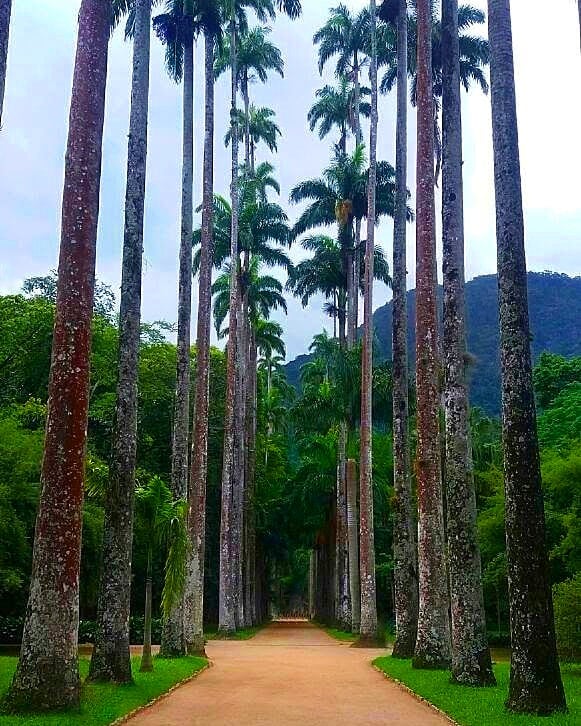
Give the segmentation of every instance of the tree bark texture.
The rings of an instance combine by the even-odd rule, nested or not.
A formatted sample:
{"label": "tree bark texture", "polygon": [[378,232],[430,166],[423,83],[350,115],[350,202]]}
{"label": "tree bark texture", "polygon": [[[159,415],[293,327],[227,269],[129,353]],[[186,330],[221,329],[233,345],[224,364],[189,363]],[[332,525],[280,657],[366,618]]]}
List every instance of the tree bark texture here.
{"label": "tree bark texture", "polygon": [[246,418],[246,393],[248,354],[247,338],[248,328],[248,302],[247,293],[242,292],[242,284],[240,279],[238,285],[241,292],[239,299],[237,331],[237,372],[235,398],[236,402],[235,410],[233,494],[233,525],[231,529],[231,556],[233,561],[236,620],[237,628],[244,628],[244,596],[243,573],[244,542],[245,522],[244,515],[246,492],[246,450],[245,446]]}
{"label": "tree bark texture", "polygon": [[438,331],[436,305],[436,263],[434,173],[433,97],[432,76],[432,25],[431,4],[429,0],[417,0],[417,63],[418,72],[417,87],[417,165],[416,314],[417,457],[416,464],[419,520],[418,533],[419,599],[418,630],[413,665],[419,668],[447,668],[450,663],[450,638],[447,577],[445,558],[442,489],[440,465]]}
{"label": "tree bark texture", "polygon": [[338,448],[338,459],[336,485],[336,551],[335,555],[336,565],[336,590],[335,594],[336,608],[335,617],[341,629],[350,630],[352,625],[351,600],[349,585],[349,554],[347,520],[346,469],[346,445],[347,433],[346,422],[340,425]]}
{"label": "tree bark texture", "polygon": [[5,90],[5,84],[7,68],[7,58],[8,50],[12,0],[3,0],[0,4],[0,129],[2,126],[3,106]]}
{"label": "tree bark texture", "polygon": [[256,459],[257,409],[257,376],[258,354],[254,332],[251,327],[250,332],[246,414],[247,418],[246,423],[247,428],[246,439],[246,470],[245,513],[244,518],[246,534],[244,556],[244,612],[246,626],[250,627],[256,624],[257,620],[255,604],[256,572],[256,515],[254,507]]}
{"label": "tree bark texture", "polygon": [[[188,493],[189,456],[190,341],[192,294],[192,258],[193,204],[194,124],[193,117],[194,53],[193,34],[189,33],[184,43],[183,88],[183,139],[181,225],[181,234],[179,258],[178,315],[176,381],[172,451],[171,487],[175,499],[187,499]],[[184,655],[186,651],[185,638],[184,596],[172,609],[163,626],[161,652],[165,656]]]}
{"label": "tree bark texture", "polygon": [[153,672],[152,647],[152,576],[151,551],[148,554],[146,584],[144,625],[144,637],[143,650],[140,667],[140,672]]}
{"label": "tree bark texture", "polygon": [[356,460],[348,459],[346,465],[347,524],[349,555],[348,559],[349,569],[349,580],[352,620],[351,625],[352,632],[358,634],[360,630],[361,616],[361,599],[359,565],[359,523],[357,499],[358,482]]}
{"label": "tree bark texture", "polygon": [[150,52],[151,0],[138,0],[136,6],[131,103],[126,186],[125,219],[119,327],[118,379],[114,434],[105,507],[101,580],[100,584],[95,645],[91,658],[90,679],[97,681],[132,682],[129,630],[135,477],[137,442],[138,362],[140,339],[142,267],[148,116]]}
{"label": "tree bark texture", "polygon": [[373,496],[372,437],[373,431],[372,408],[373,354],[373,295],[376,206],[377,150],[378,104],[377,69],[376,1],[370,0],[371,31],[372,47],[370,71],[371,91],[371,111],[369,152],[370,160],[368,188],[367,231],[365,259],[364,313],[362,367],[361,415],[360,492],[360,567],[361,589],[361,613],[360,636],[362,641],[375,641],[378,636],[378,626],[376,596]]}
{"label": "tree bark texture", "polygon": [[236,383],[239,373],[239,366],[237,348],[237,312],[239,305],[238,269],[238,164],[239,142],[236,120],[237,100],[237,37],[235,21],[233,18],[230,24],[231,46],[231,130],[232,140],[231,209],[231,248],[230,253],[231,265],[229,335],[227,354],[227,371],[221,504],[219,599],[219,631],[230,634],[236,630],[235,594],[235,573],[233,567],[231,548],[231,529],[233,525],[233,486],[234,464]]}
{"label": "tree bark texture", "polygon": [[8,696],[11,707],[32,710],[52,710],[78,706],[80,690],[78,663],[79,581],[91,346],[91,322],[94,298],[95,256],[99,205],[105,92],[107,69],[110,11],[107,0],[83,0],[80,7],[78,36],[70,111],[62,209],[62,223],[51,369],[48,392],[48,408],[41,476],[41,491],[35,532],[30,592],[25,618],[20,658]]}
{"label": "tree bark texture", "polygon": [[393,370],[394,501],[394,575],[396,635],[393,651],[394,657],[409,658],[413,656],[417,633],[418,604],[417,539],[411,487],[409,440],[409,413],[408,392],[406,246],[407,202],[407,45],[407,0],[399,0],[397,29],[397,105],[396,156],[396,193],[394,223],[393,266],[393,317],[392,332]]}
{"label": "tree bark texture", "polygon": [[489,32],[491,55],[492,118],[496,201],[498,273],[500,318],[505,509],[512,654],[508,707],[510,711],[543,714],[567,709],[557,656],[552,599],[546,546],[545,523],[532,377],[520,163],[510,6],[509,0],[489,0]]}
{"label": "tree bark texture", "polygon": [[187,573],[185,613],[185,630],[186,650],[188,654],[200,655],[205,652],[205,644],[203,623],[204,607],[204,573],[206,530],[206,498],[208,459],[208,434],[210,362],[211,296],[213,253],[214,128],[215,124],[214,96],[215,92],[213,67],[215,39],[212,35],[205,36],[205,121],[201,248],[199,280],[196,361],[195,396],[188,519],[188,531],[191,548]]}
{"label": "tree bark texture", "polygon": [[464,276],[464,243],[461,100],[460,91],[460,64],[458,26],[458,0],[442,0],[443,134],[442,197],[444,302],[445,426],[447,533],[451,607],[452,643],[452,679],[458,683],[475,686],[494,685],[495,681],[488,644],[481,577],[481,561],[477,537],[476,500],[470,452],[469,407],[466,374],[466,338]]}

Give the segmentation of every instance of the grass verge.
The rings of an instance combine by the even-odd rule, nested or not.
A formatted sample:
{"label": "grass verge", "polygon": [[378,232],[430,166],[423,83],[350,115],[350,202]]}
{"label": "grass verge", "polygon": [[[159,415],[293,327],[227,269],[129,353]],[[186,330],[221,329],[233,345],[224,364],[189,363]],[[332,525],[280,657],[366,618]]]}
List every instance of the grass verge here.
{"label": "grass verge", "polygon": [[[207,660],[203,658],[190,657],[175,659],[166,659],[154,658],[154,673],[139,673],[140,656],[132,659],[135,683],[130,685],[92,684],[83,685],[80,712],[68,712],[51,715],[44,714],[10,715],[0,714],[0,726],[105,726],[158,698],[177,684],[189,678],[207,666]],[[0,699],[5,694],[11,682],[17,663],[17,657],[0,657]],[[81,679],[86,679],[89,667],[89,660],[81,657],[80,662]]]}
{"label": "grass verge", "polygon": [[243,641],[251,639],[266,626],[260,625],[249,628],[241,629],[230,635],[226,635],[218,632],[217,628],[209,628],[205,630],[205,636],[207,640],[236,640]]}
{"label": "grass verge", "polygon": [[496,664],[494,669],[498,684],[496,687],[480,688],[454,685],[449,682],[450,673],[446,671],[432,671],[416,670],[411,667],[411,661],[394,659],[390,657],[382,657],[375,660],[373,665],[391,678],[402,683],[415,693],[441,710],[462,726],[572,726],[581,724],[581,665],[562,665],[562,674],[570,713],[544,717],[509,714],[503,707],[508,692],[509,674],[509,663]]}
{"label": "grass verge", "polygon": [[[332,637],[343,642],[355,642],[359,640],[359,635],[333,627],[331,627],[319,622],[313,621],[317,626],[321,628]],[[391,627],[380,623],[379,628],[380,633],[383,633],[385,646],[393,642],[393,633]]]}

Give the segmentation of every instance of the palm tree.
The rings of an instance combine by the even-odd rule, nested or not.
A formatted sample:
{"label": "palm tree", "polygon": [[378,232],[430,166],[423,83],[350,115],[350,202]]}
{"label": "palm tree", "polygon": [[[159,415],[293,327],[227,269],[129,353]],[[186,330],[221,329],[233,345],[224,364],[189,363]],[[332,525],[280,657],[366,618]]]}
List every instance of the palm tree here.
{"label": "palm tree", "polygon": [[268,162],[261,162],[254,170],[252,174],[247,176],[248,183],[251,184],[255,191],[257,200],[263,204],[268,203],[268,190],[272,189],[276,194],[280,195],[280,185],[274,175],[274,166]]}
{"label": "palm tree", "polygon": [[[338,225],[338,237],[342,252],[343,274],[347,281],[348,291],[348,304],[353,305],[355,281],[353,274],[353,259],[356,249],[360,248],[354,246],[354,221],[364,219],[367,214],[368,180],[363,147],[358,146],[352,156],[346,156],[337,151],[331,166],[324,171],[322,178],[301,182],[291,192],[290,199],[292,203],[311,202],[298,219],[292,232],[295,238],[309,230],[324,226]],[[393,215],[394,183],[394,169],[386,162],[378,162],[377,167],[376,202],[376,216]],[[340,337],[344,333],[340,328]]]}
{"label": "palm tree", "polygon": [[[489,47],[486,39],[469,34],[468,30],[475,25],[485,24],[485,15],[481,10],[468,5],[461,5],[458,11],[459,44],[460,62],[460,82],[467,92],[474,82],[487,94],[488,86],[484,69],[489,64]],[[432,69],[434,116],[434,141],[436,165],[436,180],[438,179],[441,160],[441,135],[439,117],[442,94],[442,24],[436,13],[436,5],[432,2]],[[398,58],[396,47],[396,37],[389,25],[381,29],[379,47],[379,65],[388,67],[380,83],[380,92],[389,93],[396,83]],[[411,89],[411,101],[413,106],[417,106],[417,41],[418,29],[417,12],[412,2],[411,12],[408,16],[408,44],[407,67],[409,76],[412,80]]]}
{"label": "palm tree", "polygon": [[24,625],[20,658],[8,696],[12,708],[41,711],[79,706],[80,685],[77,650],[79,609],[79,581],[86,436],[88,415],[91,336],[91,317],[93,308],[96,246],[110,18],[110,5],[102,0],[82,0],[78,22],[78,39],[70,111],[62,211],[61,240],[51,370],[48,394],[48,411],[41,477],[41,492],[36,524],[30,592]]}
{"label": "palm tree", "polygon": [[230,344],[228,348],[222,478],[219,583],[219,630],[226,633],[235,632],[240,615],[236,584],[240,579],[240,571],[237,565],[241,560],[238,552],[233,551],[231,536],[236,519],[242,514],[236,511],[234,495],[234,477],[238,479],[237,498],[240,502],[239,490],[244,486],[241,477],[244,469],[240,465],[243,421],[241,401],[241,354],[238,327],[240,306],[242,301],[238,285],[239,187],[239,147],[237,94],[239,82],[238,61],[238,33],[247,28],[245,8],[249,6],[256,11],[259,21],[263,22],[274,14],[274,8],[270,0],[227,0],[224,9],[229,28],[229,66],[231,70],[231,141],[232,159],[231,182],[230,247],[231,270],[229,311],[233,311],[230,322]]}
{"label": "palm tree", "polygon": [[0,129],[2,122],[3,104],[4,98],[8,48],[10,24],[12,0],[5,0],[0,7]]}
{"label": "palm tree", "polygon": [[[361,95],[360,78],[361,70],[365,66],[369,48],[370,26],[369,10],[363,9],[354,17],[346,5],[342,4],[332,9],[329,21],[314,35],[314,42],[319,44],[319,69],[320,73],[330,59],[337,57],[335,72],[338,77],[346,76],[351,78],[354,85],[354,127],[356,146],[362,145],[362,138],[360,118]],[[359,276],[356,263],[351,259],[350,273],[354,283],[349,285],[348,324],[348,344],[352,346],[355,342],[358,319],[358,296],[355,282]],[[356,219],[354,241],[356,248],[360,245],[361,219]]]}
{"label": "palm tree", "polygon": [[[249,167],[243,166],[243,177],[252,177],[256,169],[256,146],[263,141],[271,152],[277,151],[277,144],[278,138],[282,133],[279,127],[273,119],[275,115],[274,111],[266,107],[258,108],[250,104],[247,118],[244,112],[238,112],[238,134],[241,135],[247,134],[249,141]],[[230,128],[226,135],[225,140],[226,146],[231,142],[231,131]]]}
{"label": "palm tree", "polygon": [[361,390],[361,419],[360,434],[361,438],[360,469],[360,557],[361,613],[360,633],[362,641],[376,641],[378,634],[375,571],[375,559],[373,515],[372,436],[372,387],[373,365],[373,299],[376,205],[378,101],[377,66],[376,4],[375,0],[370,0],[371,48],[370,76],[371,88],[370,159],[368,191],[367,233],[365,260],[364,313]]}
{"label": "palm tree", "polygon": [[171,490],[161,478],[155,476],[150,479],[146,485],[139,486],[135,493],[143,521],[149,533],[147,544],[146,586],[143,651],[140,668],[141,672],[153,672],[151,632],[152,618],[152,568],[154,553],[163,548],[167,549],[164,584],[162,596],[162,609],[167,618],[182,597],[185,585],[189,543],[186,523],[187,517],[187,500],[173,500]]}
{"label": "palm tree", "polygon": [[[188,532],[192,550],[188,565],[184,607],[184,643],[187,654],[204,654],[204,574],[206,527],[206,496],[208,443],[209,383],[210,351],[212,254],[213,239],[214,135],[214,53],[216,38],[220,36],[219,16],[214,24],[205,23],[205,122],[203,176],[202,226],[200,236],[199,282],[196,358],[195,398],[190,478]],[[176,638],[174,650],[182,649]]]}
{"label": "palm tree", "polygon": [[494,150],[501,348],[502,398],[506,533],[512,654],[509,695],[506,705],[510,711],[540,714],[566,710],[566,702],[558,662],[548,561],[545,542],[545,523],[531,364],[524,231],[510,5],[509,0],[489,0],[489,31],[491,55],[492,122]]}
{"label": "palm tree", "polygon": [[452,677],[455,682],[475,686],[494,685],[495,681],[488,647],[476,519],[476,499],[469,447],[470,432],[466,364],[467,357],[465,315],[462,144],[462,124],[459,63],[458,0],[442,0],[442,98],[443,120],[442,216],[443,224],[444,324],[443,346],[445,370],[445,392],[446,460],[445,473],[447,516],[448,564],[450,583],[452,637]]}
{"label": "palm tree", "polygon": [[95,646],[91,659],[90,678],[96,681],[132,682],[129,628],[134,495],[137,440],[137,378],[140,337],[143,233],[146,174],[150,47],[151,0],[134,0],[134,46],[130,125],[129,133],[120,316],[119,321],[119,357],[115,425],[104,519],[102,575],[100,585]]}
{"label": "palm tree", "polygon": [[[347,154],[347,139],[349,131],[355,133],[356,129],[355,108],[355,89],[353,84],[343,75],[339,79],[338,88],[327,85],[316,91],[316,101],[308,113],[308,120],[311,132],[319,125],[319,138],[324,139],[336,126],[339,131],[339,139],[337,147],[343,154]],[[369,103],[359,101],[359,115],[369,119],[371,109]],[[361,87],[360,92],[361,97],[369,95],[369,90]]]}
{"label": "palm tree", "polygon": [[[252,169],[251,156],[251,140],[250,125],[251,121],[250,104],[250,84],[256,77],[264,84],[270,71],[275,71],[282,77],[284,73],[284,64],[280,50],[268,39],[271,29],[264,27],[256,27],[238,37],[237,58],[237,84],[242,94],[244,105],[243,119],[245,124],[243,136],[245,143],[245,161],[248,169]],[[230,49],[227,41],[223,47],[215,63],[215,73],[217,77],[230,67]]]}
{"label": "palm tree", "polygon": [[419,585],[419,606],[418,629],[413,665],[418,668],[444,668],[449,666],[450,654],[447,576],[444,554],[444,529],[439,440],[439,391],[438,330],[436,306],[436,248],[435,231],[433,101],[432,76],[432,16],[430,0],[417,0],[417,94],[418,104],[417,161],[416,332],[417,443],[416,466],[419,520],[418,533]]}
{"label": "palm tree", "polygon": [[407,93],[408,25],[406,0],[385,0],[380,10],[380,15],[385,21],[396,24],[397,80],[396,171],[396,195],[394,221],[393,264],[392,348],[394,471],[394,575],[396,634],[393,650],[394,658],[412,658],[417,635],[418,601],[417,543],[412,500],[409,441],[408,362],[407,352],[406,245],[407,154]]}
{"label": "palm tree", "polygon": [[[172,443],[172,465],[171,485],[175,499],[185,499],[188,494],[188,479],[189,459],[188,454],[189,420],[191,300],[192,277],[193,178],[193,134],[194,130],[193,111],[194,37],[199,27],[194,24],[194,15],[198,9],[194,4],[194,0],[166,0],[166,12],[154,18],[154,28],[164,46],[167,71],[174,82],[183,82],[182,183],[181,214],[181,235],[179,251],[179,265],[176,388]],[[180,607],[165,626],[162,647],[162,654],[184,653],[183,611]]]}

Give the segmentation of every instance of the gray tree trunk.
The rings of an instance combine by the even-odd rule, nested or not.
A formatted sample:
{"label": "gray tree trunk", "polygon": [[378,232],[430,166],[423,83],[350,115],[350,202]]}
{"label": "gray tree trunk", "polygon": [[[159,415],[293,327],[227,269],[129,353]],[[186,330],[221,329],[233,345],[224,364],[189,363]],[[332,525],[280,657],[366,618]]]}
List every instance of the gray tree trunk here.
{"label": "gray tree trunk", "polygon": [[450,643],[449,602],[444,547],[445,541],[444,532],[439,431],[439,384],[438,329],[436,307],[436,251],[435,228],[433,106],[432,61],[432,17],[430,0],[418,0],[417,61],[418,74],[417,85],[417,204],[416,227],[417,231],[416,254],[417,265],[416,276],[416,349],[417,427],[418,437],[416,463],[419,518],[418,533],[419,597],[418,630],[413,665],[418,668],[447,668],[450,664]]}
{"label": "gray tree trunk", "polygon": [[201,655],[205,653],[204,624],[204,576],[206,525],[206,496],[208,457],[208,426],[209,404],[211,306],[213,227],[214,150],[214,95],[215,91],[213,66],[215,41],[213,36],[205,35],[205,122],[201,250],[199,278],[195,396],[188,520],[189,540],[192,547],[188,564],[185,605],[185,630],[186,650],[188,654]]}
{"label": "gray tree trunk", "polygon": [[335,596],[336,608],[335,617],[341,629],[350,630],[352,625],[351,600],[349,585],[349,550],[347,520],[346,466],[346,451],[347,427],[345,422],[340,425],[338,448],[338,459],[336,485],[336,505],[337,509],[336,520],[336,589]]}
{"label": "gray tree trunk", "polygon": [[[178,317],[176,383],[172,453],[171,489],[175,499],[187,499],[188,493],[189,454],[190,350],[190,339],[192,296],[192,257],[193,205],[194,123],[193,119],[194,57],[193,33],[184,41],[183,92],[183,150],[182,173],[181,228],[179,261]],[[164,621],[160,654],[167,657],[186,655],[184,611],[184,596]]]}
{"label": "gray tree trunk", "polygon": [[258,354],[254,331],[250,330],[247,394],[246,470],[245,511],[245,529],[246,533],[244,559],[245,564],[244,583],[244,606],[245,624],[249,627],[255,625],[257,621],[255,602],[256,574],[256,517],[254,505],[256,458],[257,408],[257,376]]}
{"label": "gray tree trunk", "polygon": [[481,561],[477,537],[476,500],[470,452],[468,394],[466,376],[466,327],[465,322],[462,139],[458,22],[458,0],[442,0],[443,163],[442,173],[443,261],[444,289],[444,327],[446,458],[445,476],[446,486],[448,561],[450,584],[452,637],[452,677],[455,682],[467,685],[482,686],[495,684],[487,635],[481,575]]}
{"label": "gray tree trunk", "polygon": [[9,705],[14,709],[45,711],[79,706],[80,689],[78,658],[79,588],[86,437],[88,412],[92,314],[94,297],[95,257],[100,189],[102,147],[109,32],[109,4],[104,0],[83,0],[79,11],[78,36],[70,111],[62,209],[62,220],[55,321],[39,507],[36,522],[30,591],[25,617],[20,659],[8,696]]}
{"label": "gray tree trunk", "polygon": [[237,35],[234,17],[230,24],[231,48],[231,128],[232,142],[231,205],[232,209],[231,222],[231,244],[230,257],[232,264],[230,290],[230,299],[229,336],[227,354],[227,372],[222,479],[219,580],[219,630],[226,634],[236,632],[235,594],[235,585],[231,546],[231,530],[233,523],[233,493],[234,457],[236,384],[239,368],[237,348],[237,312],[239,304],[238,272],[237,268],[238,252],[238,166],[239,141],[236,121],[237,99]]}
{"label": "gray tree trunk", "polygon": [[491,57],[492,120],[494,155],[501,349],[502,403],[506,529],[512,655],[509,694],[506,708],[515,712],[546,714],[567,709],[557,656],[552,599],[546,544],[545,523],[531,364],[524,229],[510,6],[509,0],[489,0],[489,30]]}
{"label": "gray tree trunk", "polygon": [[106,500],[103,539],[102,570],[98,603],[97,632],[90,667],[90,679],[96,681],[132,682],[129,630],[135,477],[137,442],[138,366],[140,338],[143,236],[147,149],[151,16],[151,0],[138,0],[136,6],[131,104],[126,185],[125,220],[119,327],[119,357],[115,424]]}
{"label": "gray tree trunk", "polygon": [[349,557],[349,581],[352,616],[351,628],[352,632],[358,634],[360,630],[361,616],[361,599],[359,565],[359,522],[357,500],[358,483],[356,461],[348,458],[346,465],[347,522]]}
{"label": "gray tree trunk", "polygon": [[361,589],[361,618],[360,633],[361,641],[376,641],[378,637],[375,566],[373,494],[372,437],[373,432],[372,409],[373,351],[373,298],[376,202],[378,100],[377,69],[376,0],[370,0],[371,32],[372,47],[370,73],[371,91],[372,98],[370,128],[367,233],[365,260],[364,311],[362,372],[360,483],[360,567]]}
{"label": "gray tree trunk", "polygon": [[[245,529],[244,510],[246,491],[246,482],[245,478],[246,468],[245,434],[246,428],[246,394],[248,349],[247,340],[248,299],[246,294],[239,296],[237,332],[237,356],[238,360],[235,397],[236,403],[235,415],[233,497],[233,525],[230,532],[231,540],[231,556],[233,561],[236,620],[237,628],[244,628],[244,617],[243,561],[244,553],[244,533]],[[237,284],[241,287],[241,281]]]}
{"label": "gray tree trunk", "polygon": [[392,336],[393,366],[393,426],[394,448],[394,600],[396,623],[396,636],[393,651],[394,658],[412,658],[417,634],[418,604],[417,539],[411,487],[409,440],[409,415],[408,392],[406,245],[407,201],[407,57],[408,49],[407,26],[407,0],[399,0],[397,28],[397,110],[396,155],[396,193],[394,223],[393,264],[393,313]]}
{"label": "gray tree trunk", "polygon": [[8,48],[12,0],[3,0],[0,4],[0,129],[2,126],[3,105],[4,99]]}
{"label": "gray tree trunk", "polygon": [[144,624],[144,632],[143,651],[140,666],[140,672],[153,672],[152,647],[152,554],[149,550],[147,561],[146,586]]}

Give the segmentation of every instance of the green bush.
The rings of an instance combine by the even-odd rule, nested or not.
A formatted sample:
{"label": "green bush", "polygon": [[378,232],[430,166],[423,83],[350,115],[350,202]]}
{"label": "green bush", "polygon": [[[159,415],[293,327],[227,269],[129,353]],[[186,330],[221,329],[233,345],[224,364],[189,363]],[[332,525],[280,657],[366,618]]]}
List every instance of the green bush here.
{"label": "green bush", "polygon": [[562,659],[573,660],[581,654],[581,572],[574,577],[553,587],[554,600],[555,621],[559,651]]}
{"label": "green bush", "polygon": [[0,616],[0,644],[5,645],[19,645],[22,637],[23,621],[23,617],[4,616]]}

